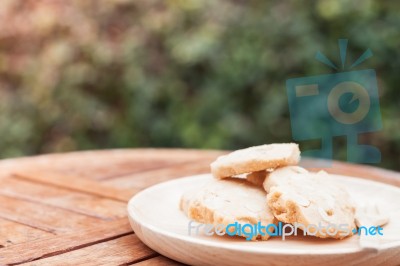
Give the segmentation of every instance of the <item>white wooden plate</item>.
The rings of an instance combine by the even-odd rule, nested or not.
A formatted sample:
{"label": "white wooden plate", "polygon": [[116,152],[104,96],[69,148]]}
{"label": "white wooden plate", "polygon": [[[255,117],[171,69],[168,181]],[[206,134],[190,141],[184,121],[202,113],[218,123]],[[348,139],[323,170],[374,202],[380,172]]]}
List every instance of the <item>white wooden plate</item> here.
{"label": "white wooden plate", "polygon": [[178,261],[193,265],[322,265],[400,265],[400,188],[380,183],[353,177],[334,175],[338,182],[345,186],[357,202],[375,200],[383,207],[383,211],[389,215],[390,220],[383,230],[384,236],[369,236],[373,237],[379,237],[380,249],[377,253],[360,249],[357,235],[341,240],[321,239],[309,236],[291,236],[284,241],[279,237],[272,237],[267,241],[247,241],[240,237],[222,236],[188,235],[188,224],[189,220],[179,209],[179,201],[182,193],[192,188],[198,187],[212,178],[210,174],[205,174],[177,179],[156,185],[138,193],[128,203],[129,218],[133,229],[136,234],[146,245],[163,255]]}

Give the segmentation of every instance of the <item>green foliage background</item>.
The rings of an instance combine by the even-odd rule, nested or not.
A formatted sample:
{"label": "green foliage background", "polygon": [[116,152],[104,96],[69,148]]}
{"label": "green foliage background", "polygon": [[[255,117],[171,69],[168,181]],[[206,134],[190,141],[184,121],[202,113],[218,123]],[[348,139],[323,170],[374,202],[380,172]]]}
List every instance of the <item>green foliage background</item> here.
{"label": "green foliage background", "polygon": [[[231,149],[271,142],[291,141],[291,133],[285,86],[287,78],[334,72],[315,60],[314,55],[319,50],[325,53],[335,62],[339,62],[337,38],[349,38],[349,64],[369,47],[375,55],[359,68],[375,68],[378,75],[384,131],[363,136],[361,141],[379,146],[383,154],[383,166],[399,169],[400,129],[399,119],[400,95],[398,91],[400,58],[399,48],[400,2],[371,0],[346,1],[342,0],[301,1],[168,0],[164,1],[144,0],[69,0],[1,0],[0,7],[0,153],[2,158],[42,153],[89,149],[133,147],[177,147]],[[345,159],[345,141],[339,138],[336,145],[339,159]]]}

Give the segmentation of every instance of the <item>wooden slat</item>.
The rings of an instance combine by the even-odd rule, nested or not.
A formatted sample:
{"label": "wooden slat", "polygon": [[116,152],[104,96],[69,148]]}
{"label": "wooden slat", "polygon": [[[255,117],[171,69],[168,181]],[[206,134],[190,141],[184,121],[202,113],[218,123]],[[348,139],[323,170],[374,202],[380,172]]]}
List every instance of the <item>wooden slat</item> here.
{"label": "wooden slat", "polygon": [[124,175],[161,168],[176,164],[178,162],[171,162],[168,160],[153,160],[146,158],[139,158],[136,160],[130,160],[108,161],[101,164],[97,162],[86,167],[78,166],[78,167],[63,169],[58,169],[58,171],[61,175],[61,173],[68,174],[85,178],[98,180],[112,178]]}
{"label": "wooden slat", "polygon": [[113,150],[86,151],[44,155],[14,159],[0,161],[0,168],[4,169],[24,171],[25,168],[44,168],[50,171],[93,179],[98,179],[109,178],[147,170],[165,166],[208,158],[212,160],[218,156],[227,152],[222,151],[179,149],[119,149]]}
{"label": "wooden slat", "polygon": [[15,198],[24,199],[33,202],[40,202],[52,206],[76,212],[103,219],[112,219],[126,216],[126,204],[121,202],[88,194],[81,193],[57,187],[30,182],[21,179],[7,178],[1,181],[0,191],[0,195],[7,195]]}
{"label": "wooden slat", "polygon": [[132,233],[132,230],[127,219],[119,219],[102,224],[94,224],[90,227],[84,230],[79,230],[57,236],[42,238],[37,240],[7,247],[0,250],[0,265],[15,264],[36,260],[47,257],[61,254],[87,246],[110,240],[110,239]]}
{"label": "wooden slat", "polygon": [[[199,162],[206,161],[208,165],[219,156],[227,152],[211,151],[205,152],[197,150],[165,150],[163,149],[157,150],[148,149],[144,150],[138,151],[138,157],[134,161],[130,161],[129,164],[137,161],[137,164],[142,164],[142,168],[125,175],[115,175],[111,177],[105,176],[105,175],[97,180],[102,180],[114,178],[117,178],[128,175],[132,175],[146,172],[151,171],[161,170],[166,168],[175,167],[180,167],[180,165],[195,164]],[[149,168],[144,166],[149,165]]]}
{"label": "wooden slat", "polygon": [[156,253],[147,247],[133,234],[112,240],[93,245],[69,252],[35,261],[22,264],[28,266],[55,265],[59,266],[68,265],[74,266],[78,265],[83,266],[100,265],[105,266],[110,265],[112,266],[132,263],[155,255]]}
{"label": "wooden slat", "polygon": [[[37,239],[48,237],[54,234],[24,225],[11,221],[0,218],[0,248],[9,246],[30,241]],[[1,251],[3,249],[0,249],[0,253]]]}
{"label": "wooden slat", "polygon": [[14,177],[33,181],[62,188],[80,192],[98,196],[106,198],[120,201],[125,202],[129,200],[133,195],[134,191],[123,189],[118,189],[107,186],[95,181],[82,178],[71,175],[61,174],[60,173],[47,171],[43,169],[30,169],[29,171],[23,172],[16,172]]}
{"label": "wooden slat", "polygon": [[165,266],[169,265],[174,266],[179,266],[186,265],[181,263],[167,258],[163,256],[156,256],[156,257],[145,260],[135,264],[133,265],[138,266]]}
{"label": "wooden slat", "polygon": [[136,190],[134,191],[139,191],[152,185],[172,179],[190,175],[209,173],[209,169],[210,160],[206,160],[198,161],[195,163],[189,163],[176,165],[169,167],[152,171],[147,171],[142,173],[134,174],[130,175],[103,181],[102,180],[103,184],[109,185],[118,188],[131,188]]}
{"label": "wooden slat", "polygon": [[5,219],[23,224],[49,232],[58,233],[68,232],[85,228],[93,225],[102,223],[102,220],[88,216],[41,204],[34,203],[27,201],[0,195],[0,217]]}

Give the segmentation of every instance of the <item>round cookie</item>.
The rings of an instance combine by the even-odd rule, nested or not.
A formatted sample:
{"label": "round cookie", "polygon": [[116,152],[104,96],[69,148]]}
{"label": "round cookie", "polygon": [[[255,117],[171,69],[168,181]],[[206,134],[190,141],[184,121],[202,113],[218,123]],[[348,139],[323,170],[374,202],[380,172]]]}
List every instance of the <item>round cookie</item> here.
{"label": "round cookie", "polygon": [[[181,199],[180,207],[190,219],[203,224],[210,224],[216,227],[222,225],[226,234],[227,225],[237,223],[242,227],[247,224],[254,225],[260,224],[265,227],[271,224],[276,224],[277,222],[268,206],[265,203],[266,197],[266,193],[261,187],[257,187],[242,179],[229,178],[221,180],[214,179],[203,187],[198,189],[196,193],[190,191],[184,194]],[[270,236],[264,229],[263,234],[257,233],[250,237],[243,234],[240,236],[255,240],[267,240]]]}
{"label": "round cookie", "polygon": [[263,170],[298,164],[300,157],[300,151],[298,145],[294,143],[284,143],[282,144],[267,144],[234,151],[234,152],[219,157],[210,165],[213,176],[217,178],[224,178],[246,173],[249,173]]}
{"label": "round cookie", "polygon": [[330,176],[324,172],[312,173],[298,166],[289,166],[277,169],[269,174],[263,184],[264,188],[267,192],[267,202],[274,215],[279,221],[292,224],[293,225],[298,224],[300,229],[307,232],[308,235],[313,235],[322,238],[334,238],[341,239],[353,234],[353,229],[355,229],[355,205],[350,196],[344,188],[334,183]]}

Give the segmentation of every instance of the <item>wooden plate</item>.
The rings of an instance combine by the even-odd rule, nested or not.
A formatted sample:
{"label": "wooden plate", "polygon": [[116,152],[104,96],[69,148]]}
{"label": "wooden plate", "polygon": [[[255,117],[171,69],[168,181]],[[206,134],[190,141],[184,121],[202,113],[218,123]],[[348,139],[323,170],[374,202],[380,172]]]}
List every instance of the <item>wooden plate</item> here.
{"label": "wooden plate", "polygon": [[177,179],[153,186],[135,195],[128,203],[129,218],[133,229],[139,238],[152,249],[168,257],[181,262],[193,265],[340,265],[348,264],[355,265],[400,265],[400,188],[376,182],[353,177],[334,175],[338,182],[345,186],[357,202],[375,200],[383,207],[383,211],[390,216],[390,220],[383,230],[384,236],[369,236],[373,237],[380,237],[380,251],[376,253],[360,249],[357,235],[341,240],[321,239],[309,236],[292,236],[283,241],[280,237],[273,237],[266,241],[247,241],[240,237],[195,235],[188,235],[188,226],[189,220],[179,209],[179,200],[183,192],[193,188],[198,187],[212,178],[209,174]]}

